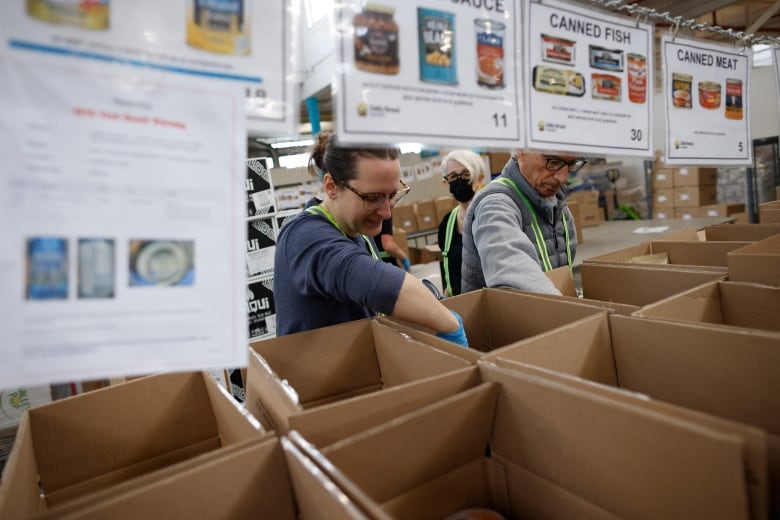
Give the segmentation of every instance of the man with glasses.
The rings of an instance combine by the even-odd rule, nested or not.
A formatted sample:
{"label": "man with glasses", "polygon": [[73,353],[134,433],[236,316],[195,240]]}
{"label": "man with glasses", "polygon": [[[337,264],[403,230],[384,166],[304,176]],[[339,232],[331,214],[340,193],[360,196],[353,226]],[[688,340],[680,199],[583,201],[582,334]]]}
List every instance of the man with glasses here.
{"label": "man with glasses", "polygon": [[568,265],[570,269],[576,252],[576,232],[572,215],[565,205],[565,187],[571,174],[576,174],[588,161],[568,153],[554,152],[545,153],[522,151],[513,155],[499,176],[477,194],[468,211],[464,225],[462,273],[462,290],[465,292],[485,287],[507,287],[543,293],[561,294],[544,273],[555,268]]}
{"label": "man with glasses", "polygon": [[443,306],[417,277],[380,260],[372,238],[379,233],[384,219],[390,218],[392,209],[410,191],[400,178],[399,152],[395,149],[373,148],[351,148],[338,145],[334,134],[323,133],[313,146],[309,163],[310,170],[319,174],[326,200],[311,199],[303,211],[285,224],[278,236],[274,262],[274,293],[278,336],[285,335],[383,314],[420,325],[437,333],[442,338],[467,346],[467,341],[460,316]]}

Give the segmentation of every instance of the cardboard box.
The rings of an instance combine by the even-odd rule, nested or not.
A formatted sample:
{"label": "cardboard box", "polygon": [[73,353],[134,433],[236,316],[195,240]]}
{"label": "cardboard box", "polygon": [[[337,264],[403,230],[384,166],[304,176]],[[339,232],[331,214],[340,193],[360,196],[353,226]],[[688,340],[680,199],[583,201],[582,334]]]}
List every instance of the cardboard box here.
{"label": "cardboard box", "polygon": [[408,242],[407,235],[406,231],[402,228],[397,227],[393,227],[393,238],[398,245],[407,256],[409,256],[409,247]]}
{"label": "cardboard box", "polygon": [[666,220],[674,218],[674,207],[668,207],[664,208],[653,209],[653,219],[660,220]]}
{"label": "cardboard box", "polygon": [[687,220],[691,220],[699,217],[699,208],[679,208],[675,207],[673,213],[675,219]]}
{"label": "cardboard box", "polygon": [[715,204],[717,201],[717,188],[714,184],[709,186],[676,186],[674,189],[674,201],[673,206],[676,208],[688,208]]}
{"label": "cardboard box", "polygon": [[654,190],[665,188],[674,188],[674,180],[676,168],[654,168],[650,174],[651,180],[651,185]]}
{"label": "cardboard box", "polygon": [[771,202],[759,204],[759,223],[780,223],[780,201]]}
{"label": "cardboard box", "polygon": [[578,296],[572,275],[572,271],[569,266],[561,266],[561,267],[546,271],[545,274],[553,283],[556,288],[560,291],[562,295],[574,297]]}
{"label": "cardboard box", "polygon": [[727,265],[726,256],[728,252],[746,246],[749,242],[737,241],[725,241],[715,242],[667,240],[669,241],[651,241],[587,259],[582,263],[612,263],[622,264],[641,263],[645,262],[646,255],[666,255],[669,264],[677,266],[695,266],[697,270],[712,270],[724,272]]}
{"label": "cardboard box", "polygon": [[674,175],[674,187],[691,186],[713,186],[717,184],[717,168],[682,167],[676,169]]}
{"label": "cardboard box", "polygon": [[[499,289],[481,289],[441,300],[442,304],[455,311],[461,316],[469,343],[469,350],[489,352],[524,338],[547,331],[590,315],[606,312],[605,309],[580,303],[550,299],[537,296],[532,293],[503,291]],[[410,324],[406,324],[413,328],[420,328]]]}
{"label": "cardboard box", "polygon": [[627,406],[621,399],[598,395],[539,376],[480,362],[480,371],[486,383],[318,450],[294,433],[290,438],[339,488],[373,518],[442,518],[466,508],[490,508],[510,518],[747,518],[749,498],[744,468],[747,440],[723,428],[707,427],[704,421],[668,416],[642,406]]}
{"label": "cardboard box", "polygon": [[417,221],[415,211],[415,207],[412,203],[407,205],[395,206],[392,211],[393,226],[402,229],[408,233],[412,233],[418,231]]}
{"label": "cardboard box", "polygon": [[434,198],[435,211],[437,226],[440,224],[443,219],[447,217],[452,209],[457,205],[457,201],[450,195]]}
{"label": "cardboard box", "polygon": [[780,235],[775,235],[730,252],[727,256],[729,280],[733,281],[757,283],[775,286],[780,286]]}
{"label": "cardboard box", "polygon": [[580,244],[583,242],[582,229],[584,225],[582,217],[580,202],[577,201],[567,200],[566,204],[571,212],[575,227],[576,231],[576,235],[577,243]]}
{"label": "cardboard box", "polygon": [[580,268],[583,296],[591,300],[641,307],[655,302],[705,283],[725,279],[725,273],[682,268],[671,266],[651,266],[589,263],[585,261]]}
{"label": "cardboard box", "polygon": [[457,370],[472,365],[468,360],[435,349],[374,320],[366,319],[256,342],[250,343],[246,407],[267,428],[283,435],[290,430],[290,417],[327,404],[370,394]]}
{"label": "cardboard box", "polygon": [[670,209],[674,207],[674,200],[675,202],[674,193],[674,188],[662,188],[653,191],[653,207],[660,209]]}
{"label": "cardboard box", "polygon": [[780,288],[756,284],[724,281],[715,281],[696,287],[643,307],[633,314],[636,316],[738,327],[780,332]]}
{"label": "cardboard box", "polygon": [[767,518],[769,489],[767,481],[768,468],[775,500],[780,499],[777,474],[780,450],[774,430],[779,425],[777,415],[780,379],[773,377],[780,358],[777,333],[753,332],[751,336],[755,341],[744,342],[745,332],[690,324],[658,321],[610,314],[607,319],[596,316],[560,329],[556,333],[537,336],[487,356],[483,360],[552,378],[562,384],[622,400],[633,408],[655,408],[658,413],[700,423],[706,428],[714,428],[729,436],[736,435],[745,443],[744,478],[726,485],[727,490],[746,489],[751,518]]}
{"label": "cardboard box", "polygon": [[604,214],[598,204],[599,196],[599,192],[595,190],[584,190],[570,193],[567,198],[567,202],[579,202],[580,214],[583,227],[587,227],[599,225],[604,219]]}
{"label": "cardboard box", "polygon": [[7,463],[0,488],[0,518],[30,518],[35,511],[53,508],[77,498],[188,460],[205,463],[219,457],[225,448],[265,433],[258,423],[207,373],[194,372],[151,376],[33,408],[25,414],[20,425],[14,448]]}
{"label": "cardboard box", "polygon": [[[508,152],[490,152],[487,154],[489,162],[490,173],[497,174],[501,173],[506,164],[508,163],[511,158],[511,154]],[[485,181],[487,183],[491,179],[489,174],[488,177]]]}
{"label": "cardboard box", "polygon": [[745,205],[743,204],[723,203],[725,204],[719,204],[703,206],[699,208],[699,217],[727,217],[737,213],[745,212]]}
{"label": "cardboard box", "polygon": [[756,241],[764,239],[780,233],[780,223],[776,224],[725,224],[708,226],[703,229],[704,239],[708,241]]}
{"label": "cardboard box", "polygon": [[415,203],[415,211],[418,231],[428,230],[437,228],[440,220],[437,220],[436,209],[434,201],[431,199],[429,200],[423,200]]}

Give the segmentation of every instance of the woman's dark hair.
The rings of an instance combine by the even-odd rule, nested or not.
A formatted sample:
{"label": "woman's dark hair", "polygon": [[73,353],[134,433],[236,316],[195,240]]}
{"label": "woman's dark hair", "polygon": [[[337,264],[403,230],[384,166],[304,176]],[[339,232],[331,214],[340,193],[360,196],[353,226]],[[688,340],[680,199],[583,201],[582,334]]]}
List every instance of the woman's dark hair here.
{"label": "woman's dark hair", "polygon": [[330,132],[322,132],[317,135],[316,140],[310,150],[310,157],[308,163],[308,169],[310,173],[315,174],[320,178],[326,173],[330,173],[336,181],[347,181],[357,177],[356,162],[360,157],[386,159],[399,159],[400,151],[396,148],[354,148],[338,146],[335,134]]}

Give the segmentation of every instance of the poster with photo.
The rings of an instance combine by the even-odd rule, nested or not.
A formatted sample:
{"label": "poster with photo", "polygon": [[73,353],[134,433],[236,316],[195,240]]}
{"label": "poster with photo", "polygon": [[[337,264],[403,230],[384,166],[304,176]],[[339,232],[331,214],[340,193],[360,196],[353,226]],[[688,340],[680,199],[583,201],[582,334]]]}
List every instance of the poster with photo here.
{"label": "poster with photo", "polygon": [[417,142],[433,146],[452,146],[516,148],[523,140],[521,124],[521,72],[518,68],[520,13],[518,3],[501,0],[486,2],[460,2],[383,0],[366,4],[357,0],[348,0],[338,4],[335,10],[336,44],[336,64],[333,82],[338,112],[335,116],[338,135],[342,141],[355,144]]}
{"label": "poster with photo", "polygon": [[526,2],[527,14],[524,18],[525,67],[527,116],[525,120],[529,148],[584,153],[629,155],[647,157],[653,154],[652,132],[653,26],[627,18],[586,9],[567,3],[550,0],[543,2]]}
{"label": "poster with photo", "polygon": [[666,142],[664,160],[669,165],[711,165],[715,166],[732,165],[752,165],[753,159],[748,104],[750,73],[752,66],[752,49],[708,42],[700,40],[677,38],[666,35],[661,38],[661,52],[664,68],[663,88],[666,126],[665,131]]}

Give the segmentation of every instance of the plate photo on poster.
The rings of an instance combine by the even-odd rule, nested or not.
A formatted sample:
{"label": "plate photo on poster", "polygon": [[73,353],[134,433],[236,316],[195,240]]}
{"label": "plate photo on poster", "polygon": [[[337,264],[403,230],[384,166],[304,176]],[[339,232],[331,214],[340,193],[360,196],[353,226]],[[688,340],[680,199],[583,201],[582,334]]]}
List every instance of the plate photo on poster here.
{"label": "plate photo on poster", "polygon": [[129,286],[189,286],[194,284],[194,241],[156,240],[131,240],[129,247],[130,254],[129,261]]}

